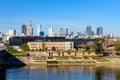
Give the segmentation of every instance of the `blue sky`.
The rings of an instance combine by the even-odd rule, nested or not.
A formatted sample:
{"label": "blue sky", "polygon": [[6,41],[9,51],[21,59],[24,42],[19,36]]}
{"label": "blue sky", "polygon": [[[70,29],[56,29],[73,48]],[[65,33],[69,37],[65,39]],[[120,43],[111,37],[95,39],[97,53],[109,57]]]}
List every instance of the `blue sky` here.
{"label": "blue sky", "polygon": [[48,30],[47,30],[50,25],[54,26],[53,27],[54,32],[58,32],[60,27],[65,27],[69,28],[69,31],[80,32],[84,32],[86,28],[87,25],[91,25],[93,30],[96,32],[96,28],[100,26],[102,26],[104,29],[104,34],[108,33],[112,33],[115,35],[120,35],[120,0],[0,0],[0,32],[1,30],[4,34],[8,29],[16,29],[18,34],[20,34],[21,30],[21,25],[24,24],[28,25],[30,18],[32,21],[34,30],[34,34],[36,34],[36,24],[42,24],[42,30],[46,32],[47,34]]}

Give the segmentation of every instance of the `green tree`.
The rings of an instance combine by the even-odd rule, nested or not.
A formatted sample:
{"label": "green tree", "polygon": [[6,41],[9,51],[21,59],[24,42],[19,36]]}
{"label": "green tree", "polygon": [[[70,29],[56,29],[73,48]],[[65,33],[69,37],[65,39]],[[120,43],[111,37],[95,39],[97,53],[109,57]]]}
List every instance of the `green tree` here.
{"label": "green tree", "polygon": [[26,42],[25,44],[23,44],[20,46],[23,51],[25,51],[25,52],[29,50],[29,48]]}
{"label": "green tree", "polygon": [[91,51],[91,47],[88,45],[83,47],[85,53],[86,51],[90,56]]}
{"label": "green tree", "polygon": [[41,48],[38,50],[41,51]]}
{"label": "green tree", "polygon": [[89,57],[92,51],[90,50],[87,51],[89,55]]}
{"label": "green tree", "polygon": [[78,50],[75,50],[75,56],[77,56]]}
{"label": "green tree", "polygon": [[9,51],[13,51],[13,47],[9,45],[6,45],[6,49]]}
{"label": "green tree", "polygon": [[48,51],[48,47],[45,47],[45,51]]}
{"label": "green tree", "polygon": [[59,57],[60,55],[60,50],[57,50],[57,53]]}
{"label": "green tree", "polygon": [[94,41],[94,48],[95,52],[97,55],[101,55],[103,52],[103,47],[102,46],[103,40],[98,40]]}
{"label": "green tree", "polygon": [[72,51],[70,49],[69,48],[67,51],[67,52],[70,56]]}
{"label": "green tree", "polygon": [[89,46],[88,46],[84,46],[83,48],[86,52],[91,49],[90,48]]}
{"label": "green tree", "polygon": [[45,51],[45,49],[46,43],[44,42],[42,42],[42,50]]}
{"label": "green tree", "polygon": [[80,50],[82,51],[83,56],[85,56],[85,49]]}
{"label": "green tree", "polygon": [[56,47],[54,45],[52,48],[52,51],[56,51]]}
{"label": "green tree", "polygon": [[120,40],[119,38],[116,42],[115,47],[115,51],[119,52],[120,50]]}
{"label": "green tree", "polygon": [[6,50],[8,50],[11,54],[15,53],[19,52],[12,47],[13,46],[7,45],[6,45]]}

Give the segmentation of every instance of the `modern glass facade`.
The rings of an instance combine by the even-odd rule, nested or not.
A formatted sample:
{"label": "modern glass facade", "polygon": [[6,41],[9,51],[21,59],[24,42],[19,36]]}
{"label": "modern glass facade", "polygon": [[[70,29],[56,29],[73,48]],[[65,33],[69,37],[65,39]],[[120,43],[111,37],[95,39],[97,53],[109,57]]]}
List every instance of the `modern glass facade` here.
{"label": "modern glass facade", "polygon": [[22,27],[22,34],[26,35],[27,33],[27,29],[26,25],[23,24]]}
{"label": "modern glass facade", "polygon": [[64,37],[68,36],[68,29],[66,28],[60,28],[60,37]]}
{"label": "modern glass facade", "polygon": [[91,36],[95,35],[94,34],[94,33],[91,28],[91,26],[87,26],[86,29],[86,30],[85,34]]}
{"label": "modern glass facade", "polygon": [[97,35],[103,35],[103,27],[98,27],[97,30]]}
{"label": "modern glass facade", "polygon": [[37,24],[37,36],[40,36],[41,29],[41,25],[39,24]]}

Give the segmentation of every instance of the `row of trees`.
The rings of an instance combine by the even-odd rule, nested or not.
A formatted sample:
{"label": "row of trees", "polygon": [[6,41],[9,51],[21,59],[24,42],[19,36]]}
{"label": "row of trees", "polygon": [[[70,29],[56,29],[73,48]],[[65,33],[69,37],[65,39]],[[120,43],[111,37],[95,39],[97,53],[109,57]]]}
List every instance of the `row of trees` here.
{"label": "row of trees", "polygon": [[[92,48],[96,54],[96,55],[100,55],[103,54],[104,50],[102,45],[105,39],[104,39],[100,41],[98,40],[94,41],[94,43],[93,47],[89,46],[90,45],[83,47],[84,50],[90,54]],[[120,39],[117,39],[115,43],[115,49],[114,47],[112,51],[114,51],[111,53],[115,53],[114,52],[120,55]]]}
{"label": "row of trees", "polygon": [[97,55],[99,55],[103,54],[104,50],[102,44],[104,42],[104,38],[103,40],[99,41],[98,40],[94,41],[94,50]]}
{"label": "row of trees", "polygon": [[[6,44],[6,48],[9,52],[13,53],[17,53],[18,51],[14,49],[14,47],[7,45]],[[19,47],[24,51],[25,51],[25,52],[29,50],[29,48],[27,44],[25,44],[27,43],[23,44]]]}
{"label": "row of trees", "polygon": [[104,40],[99,41],[101,40],[97,40],[93,42],[95,43],[92,45],[90,45],[84,46],[82,51],[84,55],[84,52],[87,52],[90,56],[91,52],[95,52],[96,55],[101,55],[102,54],[104,50],[102,46],[102,42],[103,44]]}
{"label": "row of trees", "polygon": [[26,42],[25,44],[23,44],[20,46],[22,50],[26,52],[27,51],[29,51],[29,48]]}

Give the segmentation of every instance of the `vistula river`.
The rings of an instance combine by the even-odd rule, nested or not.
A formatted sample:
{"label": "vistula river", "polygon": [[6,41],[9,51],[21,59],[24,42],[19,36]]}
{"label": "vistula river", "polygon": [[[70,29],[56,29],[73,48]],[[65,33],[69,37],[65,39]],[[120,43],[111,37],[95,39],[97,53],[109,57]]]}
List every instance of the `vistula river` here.
{"label": "vistula river", "polygon": [[8,69],[0,68],[0,80],[120,80],[120,67],[114,66],[98,66],[100,67],[96,66],[64,66],[50,67],[46,67],[36,66],[38,67],[34,66],[35,67],[31,66],[27,66],[29,67],[15,68],[10,68]]}

